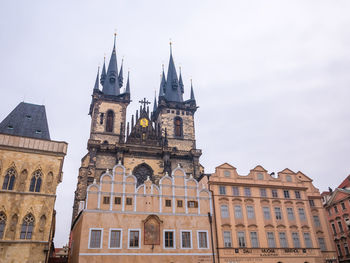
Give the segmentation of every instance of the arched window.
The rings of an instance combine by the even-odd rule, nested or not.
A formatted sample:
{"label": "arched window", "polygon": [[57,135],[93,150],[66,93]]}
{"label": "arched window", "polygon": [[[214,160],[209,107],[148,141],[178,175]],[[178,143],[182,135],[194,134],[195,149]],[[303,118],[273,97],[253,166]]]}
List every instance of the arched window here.
{"label": "arched window", "polygon": [[20,236],[20,239],[30,239],[32,238],[32,234],[35,220],[34,221],[34,216],[31,214],[27,214],[24,218],[22,224]]}
{"label": "arched window", "polygon": [[114,112],[111,110],[110,109],[107,113],[106,129],[106,132],[113,132],[114,120]]}
{"label": "arched window", "polygon": [[4,212],[0,212],[0,240],[3,239],[4,233],[6,222],[6,214],[5,216]]}
{"label": "arched window", "polygon": [[40,170],[36,170],[33,174],[32,178],[31,178],[29,191],[34,192],[40,192],[41,185],[42,181],[42,174]]}
{"label": "arched window", "polygon": [[16,176],[17,174],[15,169],[13,168],[9,168],[11,169],[7,170],[3,183],[2,189],[5,190],[13,190],[14,185]]}
{"label": "arched window", "polygon": [[148,165],[144,163],[141,164],[135,167],[133,171],[133,175],[137,178],[137,186],[138,186],[144,183],[145,180],[146,182],[148,175],[152,181],[153,179],[153,172],[152,168]]}
{"label": "arched window", "polygon": [[182,137],[183,135],[183,130],[182,119],[179,117],[175,117],[174,122],[174,132],[176,137]]}

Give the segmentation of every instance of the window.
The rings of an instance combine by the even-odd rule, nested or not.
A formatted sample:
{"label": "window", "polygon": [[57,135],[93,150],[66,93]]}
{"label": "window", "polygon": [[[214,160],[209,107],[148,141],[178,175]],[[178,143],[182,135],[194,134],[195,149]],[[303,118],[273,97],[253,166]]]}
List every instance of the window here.
{"label": "window", "polygon": [[126,205],[132,205],[132,198],[126,198]]}
{"label": "window", "polygon": [[268,246],[270,248],[274,248],[276,247],[274,233],[272,232],[267,232]]}
{"label": "window", "polygon": [[104,113],[100,113],[100,123],[102,126],[103,123]]}
{"label": "window", "polygon": [[32,238],[32,234],[34,225],[34,216],[31,214],[29,214],[24,217],[21,228],[20,239],[30,239]]}
{"label": "window", "polygon": [[309,202],[310,207],[314,207],[315,205],[314,200],[312,199],[310,199]]}
{"label": "window", "polygon": [[333,215],[332,214],[330,207],[329,209],[327,209],[329,216]]}
{"label": "window", "polygon": [[106,196],[104,196],[103,199],[103,204],[110,204],[110,197]]}
{"label": "window", "polygon": [[278,198],[278,191],[276,189],[272,189],[271,193],[272,191],[272,197],[274,198]]}
{"label": "window", "polygon": [[248,206],[246,207],[247,211],[247,215],[248,219],[253,219],[255,218],[255,214],[254,207],[252,206]]}
{"label": "window", "polygon": [[232,245],[231,232],[229,231],[224,231],[223,233],[224,243],[224,247],[232,247]]}
{"label": "window", "polygon": [[188,201],[188,208],[198,208],[198,202],[196,201]]}
{"label": "window", "polygon": [[181,231],[181,248],[192,248],[191,231]]}
{"label": "window", "polygon": [[174,231],[172,230],[165,230],[164,233],[164,248],[175,248],[174,245],[175,244],[174,239],[175,238]]}
{"label": "window", "polygon": [[244,193],[246,197],[250,197],[251,195],[251,189],[246,187],[245,189],[244,187]]}
{"label": "window", "polygon": [[233,196],[239,196],[240,195],[239,190],[239,188],[235,186],[233,187],[232,188]]}
{"label": "window", "polygon": [[342,210],[346,210],[345,203],[343,201],[341,204]]}
{"label": "window", "polygon": [[101,248],[102,246],[102,229],[90,229],[90,238],[89,247],[90,249],[97,248]]}
{"label": "window", "polygon": [[258,181],[259,180],[263,180],[264,178],[263,174],[262,173],[258,173],[257,176]]}
{"label": "window", "polygon": [[183,201],[181,200],[177,200],[177,207],[183,207]]}
{"label": "window", "polygon": [[228,206],[226,205],[221,205],[221,217],[224,218],[228,218],[229,216]]}
{"label": "window", "polygon": [[334,209],[335,213],[338,213],[338,209],[336,205],[335,204]]}
{"label": "window", "polygon": [[300,191],[295,191],[295,198],[297,199],[301,199],[301,196]]}
{"label": "window", "polygon": [[349,256],[349,248],[347,243],[344,243],[344,248],[346,257],[347,256]]}
{"label": "window", "polygon": [[270,208],[268,207],[263,207],[263,211],[264,219],[266,220],[270,220],[271,219]]}
{"label": "window", "polygon": [[288,182],[292,182],[292,177],[289,175],[286,176],[286,181]]}
{"label": "window", "polygon": [[220,195],[225,195],[226,193],[226,187],[224,186],[219,186],[219,191]]}
{"label": "window", "polygon": [[340,244],[337,244],[337,248],[339,257],[342,257],[342,255],[343,257],[341,248]]}
{"label": "window", "polygon": [[295,220],[295,218],[293,208],[289,207],[287,207],[287,214],[288,220]]}
{"label": "window", "polygon": [[140,232],[139,230],[129,230],[129,248],[139,248]]}
{"label": "window", "polygon": [[321,251],[326,251],[327,250],[326,247],[324,238],[321,237],[319,238],[318,239],[319,246]]}
{"label": "window", "polygon": [[279,240],[281,248],[288,248],[288,244],[286,236],[286,233],[284,232],[279,232]]}
{"label": "window", "polygon": [[121,204],[121,197],[115,197],[115,204]]}
{"label": "window", "polygon": [[171,207],[171,200],[167,199],[165,201],[165,206],[167,207]]}
{"label": "window", "polygon": [[230,177],[230,171],[226,170],[224,172],[224,176],[226,177]]}
{"label": "window", "polygon": [[204,248],[202,249],[208,248],[208,235],[207,231],[199,231],[197,232],[198,244],[198,248]]}
{"label": "window", "polygon": [[277,220],[282,220],[282,212],[280,207],[276,207],[274,208],[275,212],[275,216]]}
{"label": "window", "polygon": [[183,136],[182,127],[182,119],[179,117],[175,117],[174,122],[174,129],[175,127],[174,133],[176,137],[181,137]]}
{"label": "window", "polygon": [[267,197],[266,189],[260,189],[260,196],[263,197]]}
{"label": "window", "polygon": [[121,230],[119,229],[111,229],[110,231],[109,248],[121,248],[121,241],[122,239],[121,234]]}
{"label": "window", "polygon": [[290,198],[289,191],[288,190],[284,190],[283,192],[284,194],[284,198]]}
{"label": "window", "polygon": [[305,211],[304,208],[298,208],[299,218],[301,221],[305,221],[306,219]]}
{"label": "window", "polygon": [[2,212],[0,212],[0,241],[3,238],[4,234],[5,227],[6,223],[6,215]]}
{"label": "window", "polygon": [[337,233],[336,231],[335,224],[333,223],[331,224],[334,235],[338,234]]}
{"label": "window", "polygon": [[36,170],[33,174],[30,182],[30,186],[29,191],[34,192],[40,192],[40,189],[42,181],[42,174],[40,170]]}
{"label": "window", "polygon": [[293,244],[294,248],[299,248],[301,247],[300,244],[299,236],[297,232],[293,232],[292,235]]}
{"label": "window", "polygon": [[336,222],[338,223],[338,226],[341,233],[343,233],[344,232],[343,227],[341,221]]}
{"label": "window", "polygon": [[107,113],[106,129],[106,132],[113,132],[114,120],[114,112],[111,110],[110,109]]}
{"label": "window", "polygon": [[321,227],[319,216],[315,215],[314,214],[313,219],[315,227]]}
{"label": "window", "polygon": [[240,205],[236,205],[234,206],[235,214],[235,218],[237,219],[241,219],[242,217],[242,207]]}
{"label": "window", "polygon": [[246,247],[245,234],[243,231],[239,231],[237,232],[238,242],[238,246],[241,247]]}
{"label": "window", "polygon": [[258,238],[257,233],[258,232],[250,232],[250,239],[252,248],[258,248],[259,246]]}
{"label": "window", "polygon": [[4,178],[2,189],[5,190],[13,190],[14,185],[16,176],[17,174],[14,168],[10,168],[9,171],[8,169]]}
{"label": "window", "polygon": [[307,232],[303,233],[305,246],[307,248],[312,248],[312,244],[311,240],[310,233],[305,233]]}

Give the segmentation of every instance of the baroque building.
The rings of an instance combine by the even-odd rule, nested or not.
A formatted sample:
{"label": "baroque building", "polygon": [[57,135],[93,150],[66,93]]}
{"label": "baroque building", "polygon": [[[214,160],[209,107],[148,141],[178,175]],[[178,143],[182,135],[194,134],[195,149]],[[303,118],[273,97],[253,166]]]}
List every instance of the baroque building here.
{"label": "baroque building", "polygon": [[244,176],[237,173],[236,168],[229,164],[225,163],[216,168],[215,174],[210,175],[208,185],[213,194],[214,214],[217,237],[217,252],[220,262],[249,262],[304,263],[337,262],[336,255],[320,194],[318,189],[313,186],[312,179],[300,172],[296,173],[288,169],[279,172],[277,178],[262,167],[258,166],[251,170],[249,174]]}
{"label": "baroque building", "polygon": [[50,140],[45,108],[46,107],[22,102],[0,123],[0,252],[0,262],[26,262],[30,263],[47,262],[52,243],[55,227],[55,212],[54,208],[56,197],[56,187],[62,180],[62,168],[67,149],[67,143]]}

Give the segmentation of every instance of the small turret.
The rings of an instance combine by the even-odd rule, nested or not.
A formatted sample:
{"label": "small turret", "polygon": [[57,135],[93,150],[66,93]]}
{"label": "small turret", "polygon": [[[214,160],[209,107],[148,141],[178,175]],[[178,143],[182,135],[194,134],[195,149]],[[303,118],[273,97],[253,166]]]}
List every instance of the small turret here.
{"label": "small turret", "polygon": [[101,75],[100,82],[102,86],[103,86],[106,76],[106,71],[105,62],[105,58],[104,56],[104,61],[102,70]]}

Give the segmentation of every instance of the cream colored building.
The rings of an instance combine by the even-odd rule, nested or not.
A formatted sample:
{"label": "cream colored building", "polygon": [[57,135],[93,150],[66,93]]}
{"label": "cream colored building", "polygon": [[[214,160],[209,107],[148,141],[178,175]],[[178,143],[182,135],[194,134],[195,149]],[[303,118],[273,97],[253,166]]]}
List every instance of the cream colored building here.
{"label": "cream colored building", "polygon": [[312,180],[301,172],[296,173],[288,169],[279,172],[276,177],[271,175],[262,167],[258,166],[251,170],[249,174],[244,176],[238,174],[235,167],[225,163],[216,168],[215,173],[210,176],[208,184],[213,194],[215,222],[217,235],[217,251],[219,262],[232,263],[258,262],[275,263],[281,262],[286,263],[306,263],[337,262],[335,249],[327,222],[319,190],[313,186]]}
{"label": "cream colored building", "polygon": [[44,106],[35,105],[22,102],[0,124],[0,251],[0,263],[34,263],[47,262],[53,236],[54,206],[56,198],[56,189],[62,178],[62,167],[67,148],[67,143],[50,140]]}

